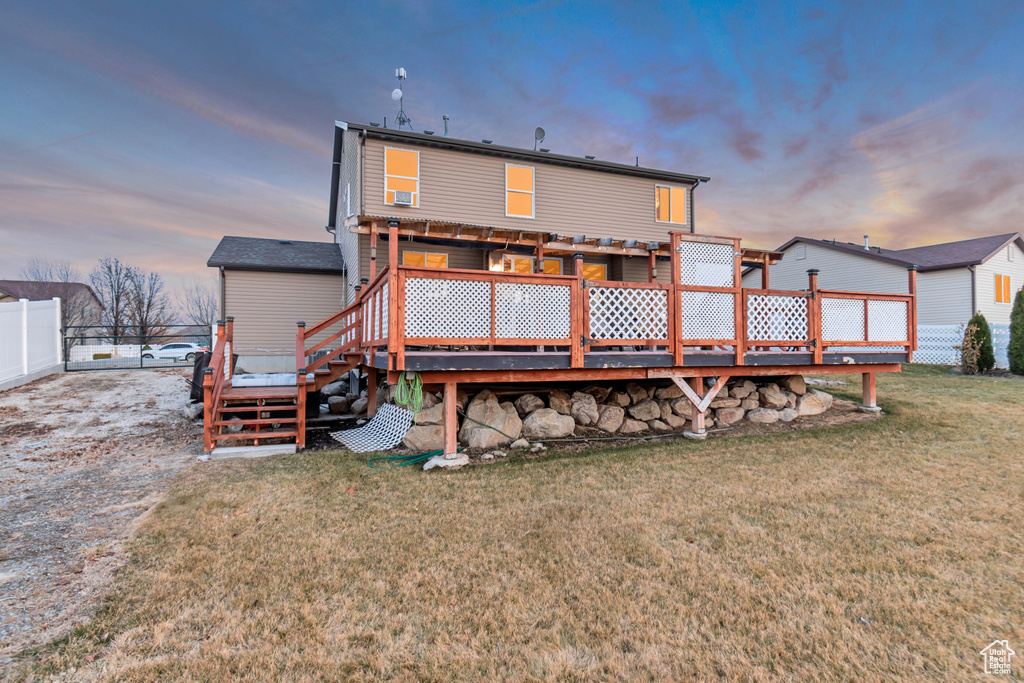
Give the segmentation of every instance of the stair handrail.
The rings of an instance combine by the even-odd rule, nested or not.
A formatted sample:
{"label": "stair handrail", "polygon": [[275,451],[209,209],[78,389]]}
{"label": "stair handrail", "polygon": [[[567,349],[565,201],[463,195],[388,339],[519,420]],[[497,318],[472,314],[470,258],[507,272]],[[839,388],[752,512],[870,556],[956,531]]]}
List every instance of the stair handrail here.
{"label": "stair handrail", "polygon": [[216,408],[219,404],[226,378],[225,367],[225,351],[233,340],[233,325],[227,324],[226,320],[218,320],[216,324],[218,329],[216,341],[212,351],[210,364],[204,369],[203,384],[204,410],[204,452],[208,454],[212,451],[214,444]]}

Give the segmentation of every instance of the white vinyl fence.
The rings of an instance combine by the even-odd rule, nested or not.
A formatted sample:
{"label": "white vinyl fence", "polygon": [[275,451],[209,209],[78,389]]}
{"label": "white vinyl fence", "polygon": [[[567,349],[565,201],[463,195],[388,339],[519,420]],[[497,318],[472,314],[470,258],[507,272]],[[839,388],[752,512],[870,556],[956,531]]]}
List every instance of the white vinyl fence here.
{"label": "white vinyl fence", "polygon": [[0,303],[0,382],[11,380],[55,366],[62,362],[60,298],[50,300],[38,301],[20,300],[16,302]]}
{"label": "white vinyl fence", "polygon": [[[914,352],[914,361],[920,363],[928,363],[948,365],[957,365],[959,361],[959,354],[955,347],[962,342],[965,325],[918,325],[918,350]],[[1008,368],[1009,325],[990,324],[997,368]]]}

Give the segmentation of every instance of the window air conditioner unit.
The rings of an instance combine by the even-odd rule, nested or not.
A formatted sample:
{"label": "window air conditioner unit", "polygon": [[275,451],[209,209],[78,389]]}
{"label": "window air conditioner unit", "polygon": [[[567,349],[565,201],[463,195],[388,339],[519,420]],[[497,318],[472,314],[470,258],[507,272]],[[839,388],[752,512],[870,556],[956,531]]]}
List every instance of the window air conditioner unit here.
{"label": "window air conditioner unit", "polygon": [[409,191],[394,191],[394,205],[413,206],[413,193]]}

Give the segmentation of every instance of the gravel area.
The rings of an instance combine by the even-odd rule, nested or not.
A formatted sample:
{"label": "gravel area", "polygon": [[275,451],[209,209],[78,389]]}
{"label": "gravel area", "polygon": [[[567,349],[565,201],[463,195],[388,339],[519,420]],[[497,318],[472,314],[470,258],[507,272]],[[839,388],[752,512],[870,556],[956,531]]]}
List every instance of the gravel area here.
{"label": "gravel area", "polygon": [[52,376],[0,394],[0,678],[14,655],[23,649],[59,638],[90,617],[109,585],[113,573],[127,560],[126,541],[141,518],[160,500],[182,468],[194,463],[202,450],[201,425],[185,417],[188,400],[187,372],[180,370],[133,370],[71,373]]}

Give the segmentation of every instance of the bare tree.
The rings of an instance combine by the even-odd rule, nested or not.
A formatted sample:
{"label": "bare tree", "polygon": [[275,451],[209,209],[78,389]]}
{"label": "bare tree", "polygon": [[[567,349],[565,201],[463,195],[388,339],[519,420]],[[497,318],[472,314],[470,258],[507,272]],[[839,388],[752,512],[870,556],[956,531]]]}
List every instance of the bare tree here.
{"label": "bare tree", "polygon": [[132,274],[133,268],[114,257],[108,257],[100,260],[89,276],[94,291],[104,307],[101,318],[105,336],[114,344],[121,343],[121,339],[127,335],[130,318],[129,312],[133,294]]}
{"label": "bare tree", "polygon": [[220,280],[215,276],[202,280],[194,280],[185,285],[176,295],[177,305],[184,322],[195,326],[204,330],[202,337],[207,345],[211,343],[212,325],[218,318],[219,305],[217,293]]}
{"label": "bare tree", "polygon": [[19,291],[19,295],[34,300],[50,299],[56,297],[61,299],[61,318],[64,326],[89,326],[99,322],[100,313],[99,308],[91,295],[83,286],[81,274],[69,261],[32,258],[21,270],[21,278],[30,283]]}
{"label": "bare tree", "polygon": [[159,343],[159,338],[167,333],[167,326],[171,323],[172,309],[169,298],[165,292],[162,276],[155,272],[145,272],[138,268],[130,267],[128,278],[129,289],[128,318],[134,335],[140,345]]}

